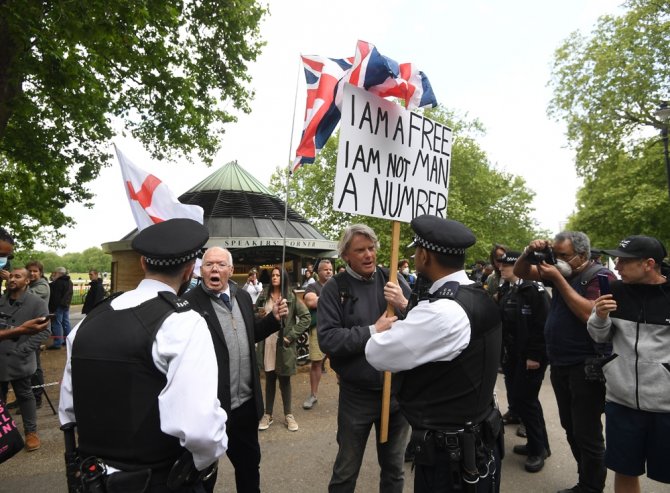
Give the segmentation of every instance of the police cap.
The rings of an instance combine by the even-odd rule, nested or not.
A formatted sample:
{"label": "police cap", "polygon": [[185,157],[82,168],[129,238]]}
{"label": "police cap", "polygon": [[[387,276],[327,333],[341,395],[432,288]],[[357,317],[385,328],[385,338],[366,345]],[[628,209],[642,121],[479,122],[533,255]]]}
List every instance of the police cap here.
{"label": "police cap", "polygon": [[209,238],[209,233],[206,227],[194,220],[183,218],[174,218],[150,226],[140,231],[132,241],[131,247],[143,256],[147,264],[153,266],[175,266],[183,264],[197,257]]}
{"label": "police cap", "polygon": [[476,238],[472,231],[460,222],[453,220],[430,215],[424,215],[414,218],[411,222],[411,226],[415,233],[414,241],[408,247],[420,246],[428,250],[447,255],[464,255],[467,248],[475,244]]}
{"label": "police cap", "polygon": [[521,257],[522,253],[523,252],[512,251],[508,251],[503,254],[499,261],[503,264],[510,265],[511,265],[515,264],[517,260]]}

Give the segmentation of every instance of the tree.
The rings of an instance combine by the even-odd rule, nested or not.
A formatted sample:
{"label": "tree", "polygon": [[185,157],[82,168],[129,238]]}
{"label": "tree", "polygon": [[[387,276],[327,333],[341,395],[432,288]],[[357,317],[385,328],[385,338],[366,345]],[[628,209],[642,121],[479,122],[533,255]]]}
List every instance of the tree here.
{"label": "tree", "polygon": [[67,268],[71,272],[87,273],[89,270],[94,269],[101,273],[111,271],[111,255],[104,253],[99,247],[92,247],[80,252],[70,252],[66,253],[61,256],[54,252],[50,251],[46,252],[40,251],[23,250],[15,253],[15,257],[11,264],[16,267],[23,266],[30,260],[38,260],[44,264],[44,271],[47,276],[54,271],[56,267],[62,266]]}
{"label": "tree", "polygon": [[665,181],[665,170],[658,165],[657,148],[643,143],[628,152],[622,152],[603,163],[593,176],[587,179],[577,195],[577,212],[569,219],[568,228],[588,232],[593,244],[600,248],[612,248],[624,238],[633,234],[644,234],[656,237],[666,245],[670,245],[670,215],[667,208],[660,205],[667,201],[667,191]]}
{"label": "tree", "polygon": [[262,46],[257,25],[267,10],[254,0],[229,0],[221,3],[202,0],[174,0],[129,2],[114,0],[103,2],[78,0],[48,2],[0,1],[0,184],[0,218],[20,243],[30,246],[36,238],[55,241],[62,236],[57,230],[74,222],[62,210],[67,203],[89,201],[92,196],[87,187],[110,157],[107,148],[119,122],[159,160],[182,154],[191,160],[196,153],[206,163],[211,162],[223,133],[222,124],[236,119],[224,108],[223,103],[248,113],[248,103],[253,94],[248,87],[247,63],[255,60]]}
{"label": "tree", "polygon": [[670,3],[656,0],[629,0],[623,5],[630,10],[620,17],[602,16],[589,39],[575,31],[556,51],[551,82],[554,93],[549,109],[550,116],[567,121],[567,138],[576,148],[577,171],[583,176],[588,176],[610,157],[630,147],[644,137],[640,132],[644,127],[662,128],[662,123],[654,114],[660,102],[670,98]]}
{"label": "tree", "polygon": [[[469,226],[478,238],[477,244],[468,251],[468,262],[481,258],[487,258],[493,243],[504,243],[519,249],[538,234],[535,223],[532,219],[530,204],[534,195],[526,186],[523,179],[491,168],[485,153],[476,142],[476,137],[483,133],[482,125],[477,121],[468,121],[440,106],[426,112],[426,116],[451,127],[454,131],[449,192],[447,209],[449,217],[460,221]],[[290,180],[289,205],[332,240],[337,240],[346,225],[361,222],[371,226],[379,236],[381,247],[378,256],[379,261],[388,264],[390,258],[391,230],[390,221],[332,211],[333,195],[337,159],[338,137],[331,137],[318,155],[314,164],[301,167]],[[277,168],[270,181],[269,188],[281,198],[285,198],[286,186],[286,169]],[[414,252],[404,249],[412,240],[413,234],[409,224],[401,223],[400,257],[409,256]]]}
{"label": "tree", "polygon": [[567,122],[567,137],[576,150],[576,167],[578,174],[584,178],[584,186],[578,193],[577,211],[569,222],[569,227],[586,231],[596,245],[613,245],[629,234],[648,234],[667,238],[670,211],[662,145],[654,129],[662,128],[663,124],[655,115],[661,101],[670,99],[670,3],[661,1],[629,0],[624,5],[626,11],[622,16],[601,16],[590,38],[574,32],[556,52],[551,83],[554,93],[549,109],[550,115]]}

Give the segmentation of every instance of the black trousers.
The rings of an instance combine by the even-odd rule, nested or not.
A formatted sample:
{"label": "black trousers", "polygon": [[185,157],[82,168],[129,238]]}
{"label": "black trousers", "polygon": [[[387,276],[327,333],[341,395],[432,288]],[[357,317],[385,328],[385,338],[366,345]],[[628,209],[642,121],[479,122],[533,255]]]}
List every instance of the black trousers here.
{"label": "black trousers", "polygon": [[605,399],[605,383],[586,381],[583,363],[569,366],[552,366],[550,376],[557,402],[561,425],[564,429],[573,455],[578,464],[579,486],[584,493],[601,493],[605,487],[606,469],[604,461],[605,447],[601,417],[604,411]]}
{"label": "black trousers", "polygon": [[453,485],[451,465],[446,451],[440,450],[437,451],[435,466],[423,466],[416,463],[415,468],[414,493],[448,493],[452,492],[465,493],[471,492],[482,493],[499,493],[500,489],[501,467],[500,451],[497,441],[493,452],[495,468],[486,478],[481,478],[470,490],[462,480],[459,484]]}
{"label": "black trousers", "polygon": [[528,451],[530,455],[540,455],[543,449],[550,450],[542,406],[539,397],[539,393],[545,373],[547,365],[543,364],[536,370],[527,370],[526,365],[526,360],[522,358],[512,357],[513,362],[510,379],[511,385],[508,391],[511,395],[515,404],[514,409],[526,427]]}
{"label": "black trousers", "polygon": [[[252,397],[240,406],[229,413],[226,425],[226,430],[228,437],[228,446],[227,455],[235,471],[235,477],[236,489],[238,493],[251,493],[260,492],[260,469],[261,452],[258,437],[258,419],[254,398]],[[216,472],[204,485],[207,492],[212,493],[217,479]]]}

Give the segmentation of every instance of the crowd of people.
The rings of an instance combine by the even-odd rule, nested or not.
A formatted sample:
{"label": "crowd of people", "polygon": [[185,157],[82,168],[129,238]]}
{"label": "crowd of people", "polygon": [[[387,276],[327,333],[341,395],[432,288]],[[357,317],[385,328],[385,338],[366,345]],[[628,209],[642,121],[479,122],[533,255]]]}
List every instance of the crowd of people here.
{"label": "crowd of people", "polygon": [[[607,468],[614,472],[615,493],[640,492],[639,476],[670,484],[664,461],[670,454],[670,362],[666,345],[670,332],[670,294],[664,245],[655,238],[637,235],[623,239],[616,249],[600,251],[613,259],[618,277],[594,256],[586,233],[563,231],[550,240],[536,239],[517,249],[495,244],[488,261],[465,273],[466,250],[477,242],[474,233],[461,222],[424,215],[412,220],[415,274],[410,272],[408,259],[399,260],[396,273],[377,264],[377,234],[363,223],[347,226],[337,246],[344,267],[336,273],[329,259],[309,264],[297,285],[304,289],[304,298],[297,297],[287,273],[279,265],[260,273],[252,268],[241,288],[232,279],[234,268],[232,252],[216,246],[202,252],[209,235],[205,227],[188,219],[174,219],[142,229],[131,244],[140,255],[144,278],[136,289],[101,302],[97,272],[91,272],[91,301],[84,304],[86,318],[70,331],[67,270],[59,269],[49,285],[38,261],[19,269],[9,266],[14,242],[3,230],[0,239],[0,273],[8,286],[0,305],[8,329],[0,332],[0,345],[12,345],[11,351],[0,351],[0,378],[5,399],[9,382],[15,391],[29,451],[38,448],[35,413],[43,380],[39,371],[40,346],[49,336],[49,313],[55,346],[67,336],[68,357],[61,387],[59,415],[62,424],[76,423],[80,453],[105,463],[107,491],[215,491],[217,460],[226,453],[234,469],[237,492],[260,491],[260,432],[273,425],[277,381],[282,399],[284,424],[291,433],[300,429],[292,411],[291,376],[296,373],[297,341],[304,332],[310,335],[310,392],[301,407],[310,411],[318,402],[318,389],[326,357],[338,378],[337,453],[326,489],[332,492],[354,492],[371,429],[380,435],[385,370],[397,375],[388,403],[388,439],[376,445],[381,492],[403,492],[405,459],[412,457],[415,492],[499,492],[504,458],[503,427],[514,423],[527,442],[511,450],[525,457],[524,469],[538,474],[552,454],[539,390],[548,370],[561,425],[576,465],[576,484],[558,493],[598,493],[604,491]],[[503,372],[509,408],[502,415],[493,392],[498,372]],[[200,282],[188,289],[197,256],[202,256]],[[121,411],[134,426],[110,425]],[[21,366],[4,358],[9,353],[21,358]],[[108,384],[104,389],[95,383],[102,376]]]}

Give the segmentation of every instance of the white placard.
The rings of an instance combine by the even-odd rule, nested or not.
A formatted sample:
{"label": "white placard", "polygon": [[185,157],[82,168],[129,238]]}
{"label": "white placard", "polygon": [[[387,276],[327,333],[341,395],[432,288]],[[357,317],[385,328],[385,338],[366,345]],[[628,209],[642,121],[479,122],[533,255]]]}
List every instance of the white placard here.
{"label": "white placard", "polygon": [[344,88],[340,136],[333,202],[333,210],[405,222],[410,222],[414,217],[424,214],[446,217],[452,142],[452,129],[359,88],[346,84]]}

